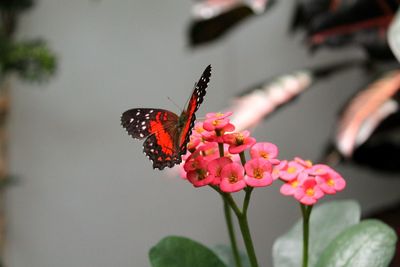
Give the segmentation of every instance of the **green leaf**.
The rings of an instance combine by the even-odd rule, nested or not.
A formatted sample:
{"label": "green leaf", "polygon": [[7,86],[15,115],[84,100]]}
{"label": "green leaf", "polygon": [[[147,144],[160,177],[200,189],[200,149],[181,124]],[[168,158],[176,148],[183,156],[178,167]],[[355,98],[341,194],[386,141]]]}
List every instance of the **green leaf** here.
{"label": "green leaf", "polygon": [[[232,267],[236,267],[235,263],[234,258],[231,247],[226,245],[217,245],[213,250],[216,254],[227,266]],[[251,266],[248,258],[246,253],[240,251],[239,254],[240,260],[241,258],[242,267],[249,267]]]}
{"label": "green leaf", "polygon": [[[361,209],[357,202],[349,200],[344,200],[340,201],[333,201],[314,207],[311,214],[310,223],[309,257],[309,267],[314,267],[323,251],[334,238],[341,232],[351,226],[357,224],[360,220]],[[273,246],[273,257],[274,267],[296,267],[300,266],[302,259],[302,220],[299,220],[293,227],[291,230],[276,240]]]}
{"label": "green leaf", "polygon": [[340,234],[325,250],[318,262],[317,267],[384,267],[388,266],[395,252],[395,247],[397,238],[395,232],[385,224],[377,220],[366,220],[354,226],[349,228]]}
{"label": "green leaf", "polygon": [[150,250],[149,254],[150,262],[153,267],[223,267],[227,266],[209,249],[200,243],[184,237],[172,236],[168,236],[163,239],[155,246]]}
{"label": "green leaf", "polygon": [[3,74],[11,72],[15,72],[23,79],[27,81],[37,81],[39,82],[48,80],[54,73],[56,69],[57,63],[55,54],[50,50],[48,48],[43,41],[37,40],[32,41],[18,42],[3,47],[0,51],[0,56]]}

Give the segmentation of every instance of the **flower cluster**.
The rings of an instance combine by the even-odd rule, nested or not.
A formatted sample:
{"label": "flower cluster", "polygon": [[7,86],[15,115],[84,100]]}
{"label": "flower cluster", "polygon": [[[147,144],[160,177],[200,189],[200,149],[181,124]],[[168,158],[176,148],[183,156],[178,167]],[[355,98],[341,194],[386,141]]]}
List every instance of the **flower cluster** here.
{"label": "flower cluster", "polygon": [[[195,126],[188,145],[188,152],[184,157],[182,175],[196,187],[211,185],[216,187],[223,192],[230,193],[239,191],[247,187],[263,187],[271,185],[273,181],[279,179],[284,182],[281,188],[282,195],[293,195],[297,200],[306,205],[312,205],[325,194],[333,194],[345,188],[345,180],[335,171],[326,165],[319,164],[315,165],[308,161],[297,158],[291,161],[277,159],[279,150],[275,144],[264,142],[256,142],[255,138],[251,137],[249,131],[233,132],[235,128],[228,118],[233,112],[207,114],[205,122],[198,122]],[[246,161],[245,150],[249,153],[250,159]]]}
{"label": "flower cluster", "polygon": [[275,170],[276,173],[285,184],[281,187],[280,192],[284,195],[291,195],[293,196],[302,203],[306,205],[313,205],[326,194],[333,194],[344,189],[346,183],[342,176],[328,166],[323,164],[312,165],[311,161],[306,161],[297,157],[294,160],[290,161],[283,160]]}

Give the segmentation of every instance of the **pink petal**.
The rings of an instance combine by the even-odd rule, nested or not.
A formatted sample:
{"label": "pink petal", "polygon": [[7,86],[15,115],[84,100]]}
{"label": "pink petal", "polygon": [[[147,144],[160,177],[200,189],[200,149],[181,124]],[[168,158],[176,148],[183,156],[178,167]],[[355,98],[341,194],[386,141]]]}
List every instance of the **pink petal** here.
{"label": "pink petal", "polygon": [[335,188],[338,192],[339,191],[343,190],[346,186],[346,181],[342,178],[337,178],[339,179],[335,179]]}
{"label": "pink petal", "polygon": [[314,188],[314,198],[319,199],[323,197],[324,196],[324,192],[317,186],[315,187]]}
{"label": "pink petal", "polygon": [[300,187],[296,187],[298,188],[295,188],[293,196],[298,200],[299,200],[305,196],[306,196],[306,194],[304,188]]}
{"label": "pink petal", "polygon": [[314,198],[310,197],[306,195],[304,197],[300,199],[300,202],[305,205],[312,205],[316,203],[318,201]]}
{"label": "pink petal", "polygon": [[189,171],[187,174],[187,178],[195,187],[199,187],[204,186],[210,184],[213,180],[214,177],[210,175],[209,175],[202,179],[199,179],[199,175],[197,171]]}
{"label": "pink petal", "polygon": [[246,187],[246,183],[244,180],[240,180],[235,183],[230,183],[229,180],[225,179],[222,179],[220,184],[220,188],[223,192],[227,192],[230,193],[239,191]]}
{"label": "pink petal", "polygon": [[208,171],[214,175],[216,175],[220,176],[222,169],[224,166],[230,163],[232,163],[232,161],[230,158],[226,157],[221,157],[223,158],[218,158],[213,160],[209,162],[208,167]]}
{"label": "pink petal", "polygon": [[245,181],[248,186],[255,187],[264,187],[272,184],[273,180],[270,174],[265,172],[263,178],[257,179],[259,178],[254,178],[246,175],[244,178]]}
{"label": "pink petal", "polygon": [[295,188],[290,185],[291,184],[286,183],[282,185],[280,189],[280,193],[284,195],[294,195],[295,191]]}
{"label": "pink petal", "polygon": [[214,119],[222,119],[232,115],[234,113],[230,111],[228,111],[224,113],[218,113],[220,112],[214,113],[207,113],[206,116],[207,119],[213,118]]}
{"label": "pink petal", "polygon": [[306,171],[312,175],[322,175],[326,174],[331,171],[331,168],[329,166],[322,164],[318,164],[314,165],[309,169]]}
{"label": "pink petal", "polygon": [[335,194],[336,192],[335,188],[328,185],[329,184],[323,183],[318,186],[323,190],[321,191],[325,192],[327,194]]}
{"label": "pink petal", "polygon": [[250,151],[250,154],[252,158],[264,157],[264,158],[268,159],[272,159],[277,157],[278,153],[278,147],[274,144],[266,142],[261,142],[263,143],[257,143],[253,145]]}
{"label": "pink petal", "polygon": [[277,159],[273,158],[274,159],[269,159],[270,163],[273,165],[279,165],[281,161]]}
{"label": "pink petal", "polygon": [[272,169],[272,167],[271,163],[263,158],[257,158],[249,160],[245,165],[245,168],[246,172],[249,176],[254,177],[254,170],[256,169],[260,169],[264,171],[265,172],[271,173]]}

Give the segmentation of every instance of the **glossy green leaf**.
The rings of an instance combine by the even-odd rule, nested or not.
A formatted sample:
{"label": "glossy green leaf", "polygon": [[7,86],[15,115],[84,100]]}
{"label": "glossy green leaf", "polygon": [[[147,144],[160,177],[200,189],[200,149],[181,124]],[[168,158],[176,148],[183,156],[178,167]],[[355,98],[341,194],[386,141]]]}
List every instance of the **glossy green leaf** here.
{"label": "glossy green leaf", "polygon": [[[314,267],[323,251],[334,238],[341,232],[349,227],[358,223],[360,219],[361,209],[357,202],[349,200],[344,200],[340,201],[334,201],[315,206],[311,212],[310,225],[309,258],[309,267]],[[273,257],[274,267],[297,267],[301,265],[302,257],[302,220],[299,220],[293,227],[291,230],[276,240],[273,246]]]}
{"label": "glossy green leaf", "polygon": [[349,228],[340,234],[325,250],[318,262],[317,267],[387,267],[395,252],[395,248],[397,237],[394,231],[384,223],[377,220],[366,220],[354,226]]}
{"label": "glossy green leaf", "polygon": [[[226,245],[219,245],[213,248],[213,250],[218,256],[227,266],[232,267],[236,267],[233,254],[230,246]],[[239,254],[241,260],[242,266],[243,267],[250,267],[250,263],[246,253],[240,251]]]}
{"label": "glossy green leaf", "polygon": [[172,236],[168,236],[160,241],[157,245],[152,248],[149,253],[150,262],[153,267],[217,267],[226,267],[226,265],[209,249],[200,243],[184,237]]}

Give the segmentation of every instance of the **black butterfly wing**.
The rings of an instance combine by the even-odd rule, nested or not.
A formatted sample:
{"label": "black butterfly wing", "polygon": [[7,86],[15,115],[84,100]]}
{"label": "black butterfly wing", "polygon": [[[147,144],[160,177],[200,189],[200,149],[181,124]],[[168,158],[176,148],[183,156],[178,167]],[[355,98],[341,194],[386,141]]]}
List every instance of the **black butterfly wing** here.
{"label": "black butterfly wing", "polygon": [[[167,167],[172,167],[182,161],[181,156],[186,153],[186,147],[194,125],[195,118],[195,113],[203,101],[211,74],[211,65],[207,66],[199,80],[196,84],[188,103],[188,107],[183,111],[180,117],[170,111],[161,109],[139,108],[131,109],[123,113],[121,119],[121,124],[133,138],[138,139],[146,138],[143,145],[143,151],[153,163],[153,168],[157,168],[161,170]],[[184,123],[178,131],[178,124],[184,117]]]}
{"label": "black butterfly wing", "polygon": [[138,139],[146,138],[143,145],[143,151],[153,163],[153,168],[164,169],[166,166],[171,167],[181,162],[181,156],[179,152],[175,137],[177,134],[177,130],[178,116],[170,111],[161,109],[138,108],[136,109],[131,109],[123,113],[121,119],[121,124],[133,138]]}
{"label": "black butterfly wing", "polygon": [[187,109],[183,112],[181,116],[185,116],[186,118],[185,124],[184,124],[180,133],[179,140],[179,149],[181,154],[186,154],[186,147],[193,129],[196,118],[195,113],[199,108],[200,104],[202,103],[210,80],[211,74],[211,65],[208,65],[201,76],[199,80],[196,84],[193,92],[189,100]]}

